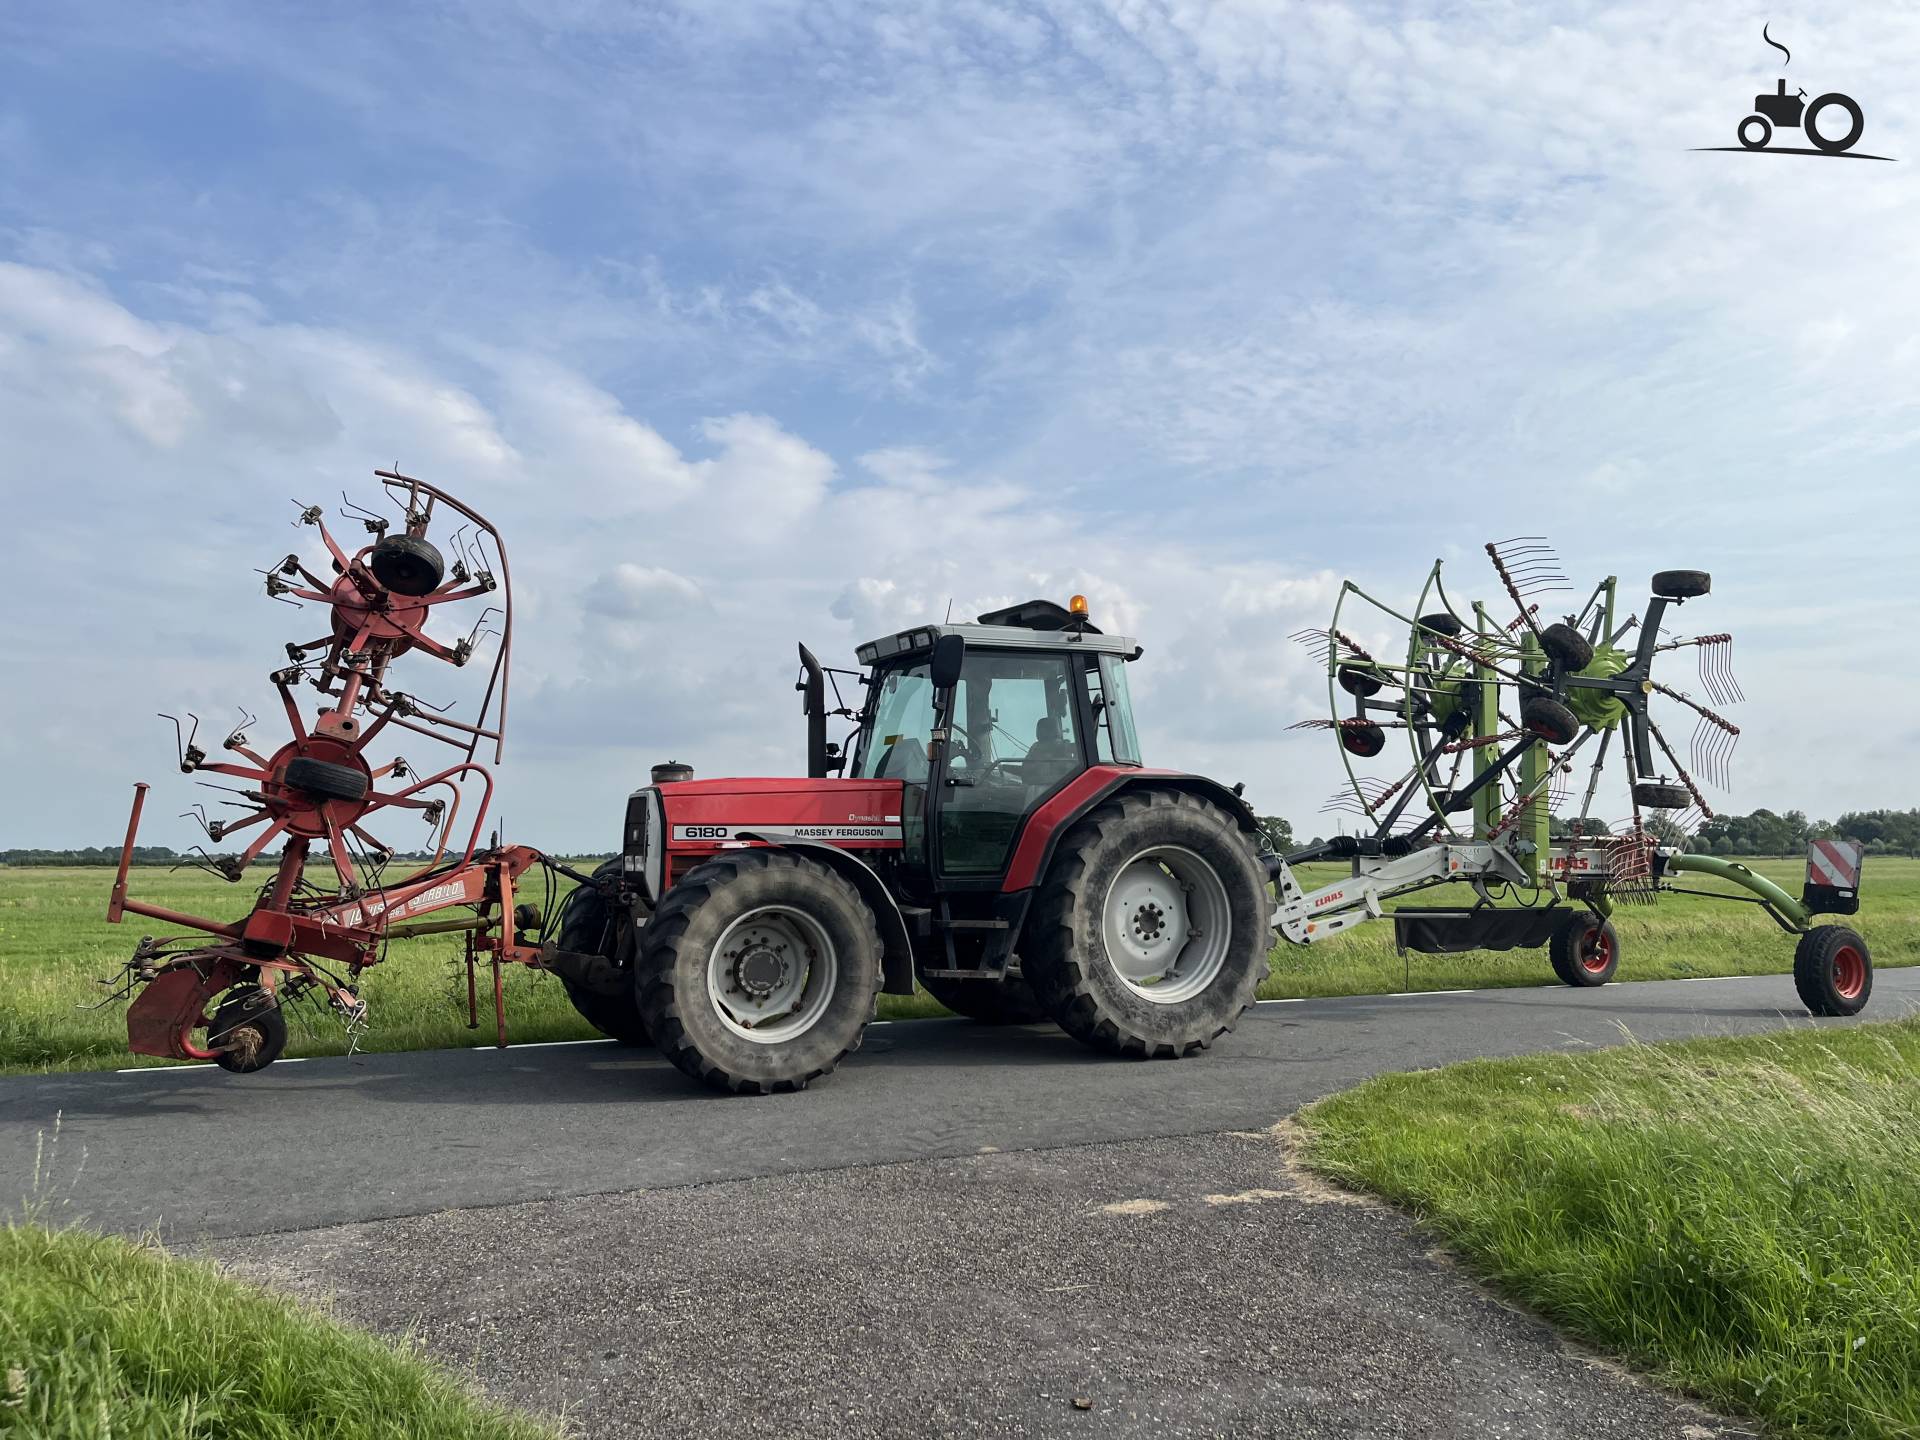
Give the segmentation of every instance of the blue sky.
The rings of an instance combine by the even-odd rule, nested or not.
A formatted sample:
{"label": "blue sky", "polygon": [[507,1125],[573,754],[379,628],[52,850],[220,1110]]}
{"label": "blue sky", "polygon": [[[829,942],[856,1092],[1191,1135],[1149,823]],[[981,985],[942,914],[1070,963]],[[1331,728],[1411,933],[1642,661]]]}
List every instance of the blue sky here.
{"label": "blue sky", "polygon": [[[329,500],[393,460],[466,496],[506,528],[523,606],[503,809],[513,836],[558,849],[611,845],[621,793],[669,754],[710,773],[793,770],[802,735],[789,675],[794,639],[847,660],[855,642],[923,617],[1076,588],[1148,646],[1135,685],[1150,758],[1247,781],[1255,801],[1312,831],[1339,769],[1325,742],[1283,732],[1325,702],[1291,631],[1323,621],[1340,576],[1407,597],[1437,555],[1460,590],[1489,596],[1482,541],[1544,531],[1579,578],[1693,564],[1717,576],[1692,628],[1733,630],[1747,694],[1731,807],[1913,804],[1919,689],[1906,666],[1920,537],[1914,102],[1920,11],[1882,7],[1069,4],[582,4],[10,6],[0,11],[0,476],[12,522],[0,535],[10,683],[0,696],[1,844],[110,842],[133,777],[164,778],[170,752],[153,710],[197,708],[214,728],[270,697],[262,677],[302,622],[258,595],[251,569],[285,550],[290,498]],[[1779,77],[1859,99],[1877,164],[1721,153],[1753,94]],[[185,783],[148,833],[179,844]],[[1786,68],[1758,36],[1763,19],[1795,52]]]}

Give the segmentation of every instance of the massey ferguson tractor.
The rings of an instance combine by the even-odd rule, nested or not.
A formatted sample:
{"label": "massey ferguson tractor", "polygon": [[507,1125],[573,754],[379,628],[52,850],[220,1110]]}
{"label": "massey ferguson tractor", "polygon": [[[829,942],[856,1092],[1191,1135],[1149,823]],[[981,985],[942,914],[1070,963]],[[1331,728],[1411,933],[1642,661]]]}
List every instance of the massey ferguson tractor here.
{"label": "massey ferguson tractor", "polygon": [[[879,992],[912,995],[917,980],[949,1009],[993,1023],[1053,1019],[1088,1046],[1119,1055],[1179,1057],[1207,1047],[1234,1024],[1268,973],[1272,906],[1253,813],[1236,791],[1207,778],[1142,766],[1124,671],[1141,647],[1091,625],[1081,596],[1067,609],[1041,599],[983,615],[975,623],[919,626],[862,646],[864,703],[832,711],[857,723],[848,747],[826,741],[828,671],[801,647],[809,736],[807,778],[693,779],[669,766],[629,799],[617,885],[578,890],[559,939],[583,1013],[609,1034],[649,1038],[681,1069],[721,1089],[758,1092],[796,1088],[831,1070],[859,1044]],[[570,958],[584,952],[605,962],[590,970]]]}
{"label": "massey ferguson tractor", "polygon": [[[957,1013],[997,1024],[1050,1019],[1088,1046],[1119,1056],[1182,1057],[1208,1048],[1253,1002],[1276,937],[1304,947],[1389,915],[1403,953],[1545,947],[1561,980],[1585,988],[1611,980],[1622,958],[1611,910],[1703,874],[1745,895],[1797,937],[1794,983],[1813,1014],[1856,1014],[1871,993],[1872,961],[1859,934],[1811,918],[1858,909],[1859,854],[1839,842],[1817,841],[1800,899],[1736,863],[1684,852],[1685,829],[1711,812],[1650,703],[1695,717],[1691,769],[1720,784],[1738,727],[1712,706],[1652,676],[1660,655],[1693,648],[1713,706],[1736,702],[1727,635],[1671,636],[1662,619],[1711,589],[1703,571],[1662,571],[1644,617],[1619,615],[1611,576],[1564,620],[1541,619],[1537,595],[1565,587],[1545,547],[1527,540],[1487,548],[1516,617],[1449,599],[1437,562],[1411,611],[1395,610],[1348,583],[1328,628],[1301,633],[1325,665],[1333,714],[1304,724],[1333,733],[1350,785],[1336,802],[1358,829],[1286,857],[1262,853],[1241,787],[1143,764],[1126,678],[1142,647],[1092,624],[1084,598],[1016,604],[965,623],[915,626],[858,647],[859,671],[829,669],[800,647],[807,775],[793,778],[696,778],[685,765],[661,764],[627,802],[620,857],[588,877],[529,847],[481,840],[504,729],[513,614],[504,545],[485,518],[422,480],[378,471],[392,513],[353,509],[369,540],[357,549],[334,538],[316,505],[300,512],[315,541],[265,570],[269,595],[326,607],[330,624],[271,675],[290,738],[268,749],[236,726],[217,761],[183,732],[179,768],[231,794],[237,817],[201,817],[212,842],[243,834],[244,850],[202,857],[209,871],[255,890],[249,913],[233,921],[180,913],[131,895],[128,872],[147,786],[138,786],[108,916],[145,915],[201,934],[142,938],[119,978],[133,1051],[255,1072],[282,1053],[289,1011],[304,1001],[357,1032],[368,1016],[358,983],[394,938],[435,933],[464,941],[470,1022],[478,1025],[478,966],[490,966],[498,1042],[506,1043],[501,967],[516,963],[552,972],[590,1023],[619,1041],[651,1043],[684,1072],[722,1091],[759,1094],[803,1088],[857,1048],[880,993],[912,995],[917,983]],[[395,663],[413,655],[459,668],[489,654],[469,718],[396,688]],[[429,827],[424,863],[390,874],[399,853],[366,827],[380,813],[413,814]],[[1610,752],[1624,765],[1629,819],[1609,825],[1593,809]],[[384,752],[399,739],[453,750],[436,770]],[[1309,861],[1340,861],[1346,877],[1308,890],[1294,871]],[[1407,744],[1394,779],[1354,769],[1386,753],[1390,731]],[[1469,904],[1386,907],[1386,902],[1443,885]],[[1567,778],[1582,751],[1592,762],[1576,815]],[[1386,655],[1383,626],[1403,631],[1404,646]],[[310,719],[296,697],[303,686],[321,696]],[[827,739],[833,718],[853,724],[845,742]],[[560,876],[579,882],[558,905]]]}

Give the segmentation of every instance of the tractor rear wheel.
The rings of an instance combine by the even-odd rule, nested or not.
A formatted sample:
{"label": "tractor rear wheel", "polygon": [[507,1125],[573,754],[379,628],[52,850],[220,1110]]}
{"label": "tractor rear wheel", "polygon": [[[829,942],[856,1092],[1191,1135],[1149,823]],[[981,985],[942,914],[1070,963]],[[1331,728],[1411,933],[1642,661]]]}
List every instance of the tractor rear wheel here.
{"label": "tractor rear wheel", "polygon": [[1252,843],[1227,812],[1197,797],[1174,790],[1133,791],[1101,806],[1067,834],[1034,903],[1030,943],[1023,947],[1023,973],[1054,1019],[1071,1035],[1094,1048],[1116,1054],[1156,1058],[1181,1056],[1203,1050],[1234,1025],[1269,972],[1271,898]]}
{"label": "tractor rear wheel", "polygon": [[1619,965],[1620,943],[1612,922],[1585,911],[1576,911],[1569,914],[1550,937],[1549,958],[1556,975],[1565,984],[1578,988],[1589,988],[1604,985],[1613,979]]}
{"label": "tractor rear wheel", "polygon": [[775,849],[753,849],[722,855],[695,868],[665,893],[643,933],[634,972],[638,1007],[652,1040],[679,1069],[719,1090],[751,1094],[800,1090],[857,1049],[874,1010],[881,980],[881,944],[873,914],[852,884],[824,865]]}
{"label": "tractor rear wheel", "polygon": [[1873,976],[1870,952],[1862,936],[1845,926],[1818,926],[1803,933],[1796,948],[1794,974],[1796,990],[1809,1011],[1816,1016],[1833,1017],[1854,1015],[1864,1008],[1870,998]]}
{"label": "tractor rear wheel", "polygon": [[[649,1040],[630,982],[634,932],[632,920],[597,887],[582,884],[570,893],[563,905],[554,941],[561,950],[602,956],[627,973],[626,981],[617,992],[598,992],[563,975],[559,978],[577,1013],[602,1034],[630,1046],[646,1045]],[[596,881],[620,874],[620,860],[603,863],[593,874]]]}
{"label": "tractor rear wheel", "polygon": [[933,999],[958,1015],[986,1024],[999,1025],[1032,1023],[1047,1018],[1047,1010],[1023,976],[975,979],[922,975],[918,978],[921,985]]}
{"label": "tractor rear wheel", "polygon": [[260,986],[250,984],[231,988],[216,1010],[207,1030],[206,1048],[216,1050],[215,1064],[234,1073],[253,1073],[265,1068],[283,1053],[288,1039],[287,1023],[275,996]]}

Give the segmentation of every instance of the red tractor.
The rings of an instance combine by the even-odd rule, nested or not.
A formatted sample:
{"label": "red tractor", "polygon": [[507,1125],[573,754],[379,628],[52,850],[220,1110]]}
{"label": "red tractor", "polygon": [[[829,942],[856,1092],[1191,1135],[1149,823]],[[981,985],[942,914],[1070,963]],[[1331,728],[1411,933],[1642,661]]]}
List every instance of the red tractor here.
{"label": "red tractor", "polygon": [[[686,1073],[726,1091],[760,1093],[802,1088],[858,1047],[879,993],[913,994],[916,979],[950,1009],[989,1023],[1052,1019],[1086,1045],[1118,1055],[1176,1057],[1202,1050],[1235,1023],[1268,973],[1272,904],[1254,816],[1235,786],[1141,764],[1124,668],[1142,652],[1134,640],[1100,633],[1077,596],[1070,609],[1035,600],[958,624],[917,626],[860,647],[862,702],[827,708],[840,676],[800,648],[808,732],[808,778],[694,779],[684,766],[663,766],[628,800],[622,856],[569,903],[551,959],[583,1014],[610,1036],[651,1041]],[[829,714],[857,722],[847,745],[827,742]]]}

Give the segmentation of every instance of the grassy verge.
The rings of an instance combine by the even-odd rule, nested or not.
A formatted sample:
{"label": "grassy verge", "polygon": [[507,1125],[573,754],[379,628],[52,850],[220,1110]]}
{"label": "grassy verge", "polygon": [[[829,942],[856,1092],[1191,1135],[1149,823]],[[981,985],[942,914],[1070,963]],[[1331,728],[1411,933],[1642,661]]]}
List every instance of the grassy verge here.
{"label": "grassy verge", "polygon": [[[104,994],[92,981],[118,972],[143,929],[165,929],[146,921],[110,926],[103,916],[113,872],[102,868],[0,869],[0,1042],[0,1071],[118,1067],[143,1063],[125,1052],[124,1007],[79,1008]],[[1543,951],[1400,958],[1393,953],[1391,926],[1377,922],[1308,949],[1279,945],[1263,998],[1542,984],[1552,980]],[[1616,921],[1624,942],[1623,980],[1787,972],[1794,943],[1754,907],[1672,895],[1653,907],[1621,907]],[[481,1030],[466,1028],[465,981],[457,943],[445,936],[395,942],[385,963],[368,972],[364,985],[373,1020],[361,1047],[373,1052],[458,1047],[492,1042],[492,1017],[484,974]],[[1876,859],[1869,863],[1862,914],[1850,921],[1865,934],[1880,967],[1920,963],[1920,860]],[[511,1038],[520,1043],[589,1038],[596,1033],[576,1016],[557,980],[512,966],[505,978]],[[175,909],[219,917],[241,914],[258,881],[232,886],[197,871],[135,870],[134,892]],[[338,1054],[345,1048],[340,1027],[325,1021],[303,1028],[296,1016],[290,1055]],[[946,1013],[925,995],[881,998],[881,1017],[897,1019]],[[1798,893],[1798,861],[1759,861],[1754,867]],[[1314,866],[1302,870],[1308,886],[1330,883],[1344,872],[1340,867]],[[1449,886],[1419,896],[1422,903],[1450,903]]]}
{"label": "grassy verge", "polygon": [[73,1440],[282,1440],[323,1436],[330,1440],[552,1440],[555,1431],[494,1407],[413,1353],[225,1276],[209,1265],[172,1258],[159,1250],[89,1233],[12,1223],[0,1236],[0,1436],[69,1437]]}
{"label": "grassy verge", "polygon": [[1328,1173],[1408,1206],[1497,1284],[1584,1339],[1717,1406],[1758,1416],[1793,1435],[1920,1438],[1920,1020],[1879,1025],[1464,1064],[1436,1071],[1379,1078],[1307,1111],[1310,1160]]}

